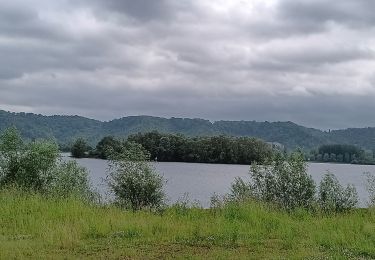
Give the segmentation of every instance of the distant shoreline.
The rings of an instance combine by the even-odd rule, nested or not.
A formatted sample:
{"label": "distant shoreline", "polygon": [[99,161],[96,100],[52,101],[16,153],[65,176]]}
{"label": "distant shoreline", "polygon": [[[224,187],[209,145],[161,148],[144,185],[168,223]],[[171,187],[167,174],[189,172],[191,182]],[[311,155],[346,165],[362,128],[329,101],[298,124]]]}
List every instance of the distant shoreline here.
{"label": "distant shoreline", "polygon": [[312,161],[305,161],[308,163],[324,164],[335,164],[350,165],[375,165],[375,163],[355,163],[339,162],[328,162]]}
{"label": "distant shoreline", "polygon": [[[182,163],[201,164],[220,165],[237,165],[248,166],[250,167],[251,165],[247,164],[243,164],[223,163],[212,163],[206,162],[208,163],[196,162],[191,162],[171,161],[155,161],[151,160],[150,162],[160,163],[158,162],[167,163]],[[326,162],[312,161],[306,160],[307,163],[322,164],[329,164],[348,165],[375,165],[375,163],[355,163],[335,162]],[[74,159],[79,159],[77,160],[84,159],[91,159],[102,160],[106,161],[108,159],[103,159],[94,157],[90,157],[76,158],[71,156],[71,153],[65,152],[61,152],[60,155],[64,154],[63,158],[64,157],[68,157]]]}

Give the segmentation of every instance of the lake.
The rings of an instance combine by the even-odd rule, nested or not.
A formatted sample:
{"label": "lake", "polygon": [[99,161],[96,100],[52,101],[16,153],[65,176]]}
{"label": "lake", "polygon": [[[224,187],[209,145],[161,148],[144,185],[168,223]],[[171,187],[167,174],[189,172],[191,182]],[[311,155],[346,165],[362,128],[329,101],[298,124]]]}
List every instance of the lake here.
{"label": "lake", "polygon": [[[156,162],[152,163],[159,174],[161,174],[166,180],[165,190],[168,198],[168,203],[170,204],[182,199],[187,196],[191,202],[198,202],[204,207],[208,207],[210,203],[210,197],[215,193],[219,195],[226,195],[230,190],[230,186],[236,177],[248,178],[249,166],[245,165],[208,164],[188,163],[160,162]],[[341,184],[354,184],[357,190],[360,200],[360,205],[365,207],[368,196],[365,181],[363,174],[365,172],[375,173],[375,165],[354,165],[342,164],[320,163],[308,163],[308,171],[316,182],[319,182],[324,174],[328,171],[336,175]],[[107,166],[107,161],[96,159],[76,159],[79,164],[87,168],[90,172],[90,178],[93,185],[105,199],[112,197],[108,192],[108,188],[104,180],[106,176]],[[62,155],[66,159],[69,157]]]}

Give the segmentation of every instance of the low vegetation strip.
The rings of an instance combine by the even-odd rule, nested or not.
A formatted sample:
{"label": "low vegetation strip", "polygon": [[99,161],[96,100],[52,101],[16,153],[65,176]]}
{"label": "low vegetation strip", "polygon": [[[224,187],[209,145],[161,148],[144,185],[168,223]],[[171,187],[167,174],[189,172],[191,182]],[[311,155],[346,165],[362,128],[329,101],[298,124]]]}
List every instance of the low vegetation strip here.
{"label": "low vegetation strip", "polygon": [[181,205],[176,205],[158,213],[152,213],[148,211],[126,211],[110,206],[99,206],[85,203],[78,199],[73,198],[47,199],[41,195],[11,190],[3,190],[0,194],[0,259],[20,259],[24,258],[39,259],[81,259],[85,258],[100,259],[108,258],[113,259],[177,258],[240,259],[258,258],[263,259],[370,259],[375,258],[375,211],[371,209],[359,209],[344,214],[330,215],[315,215],[303,210],[287,213],[262,204],[250,201],[242,204],[231,203],[222,208],[203,209],[197,208],[188,208]]}

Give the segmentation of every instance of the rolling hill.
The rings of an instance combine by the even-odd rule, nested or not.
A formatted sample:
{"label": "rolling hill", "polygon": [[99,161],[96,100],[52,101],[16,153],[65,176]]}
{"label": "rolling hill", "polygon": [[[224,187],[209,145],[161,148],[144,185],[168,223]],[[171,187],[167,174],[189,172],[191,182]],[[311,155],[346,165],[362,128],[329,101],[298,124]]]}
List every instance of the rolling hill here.
{"label": "rolling hill", "polygon": [[202,119],[178,118],[168,118],[145,116],[130,116],[105,122],[78,116],[65,116],[59,115],[51,116],[47,116],[29,113],[15,113],[0,110],[0,131],[10,126],[16,126],[20,131],[23,137],[28,139],[47,138],[55,139],[59,144],[68,144],[80,137],[84,137],[93,145],[104,136],[112,135],[119,137],[125,137],[131,134],[139,132],[146,132],[156,130],[160,132],[171,133],[179,133],[190,136],[215,135],[251,136],[260,138],[268,142],[277,142],[283,144],[289,149],[300,147],[304,149],[311,149],[323,144],[336,143],[354,144],[367,149],[375,149],[375,128],[355,128],[339,130],[335,130],[328,133],[319,129],[309,128],[290,122],[267,122],[245,121],[220,121],[212,122]]}

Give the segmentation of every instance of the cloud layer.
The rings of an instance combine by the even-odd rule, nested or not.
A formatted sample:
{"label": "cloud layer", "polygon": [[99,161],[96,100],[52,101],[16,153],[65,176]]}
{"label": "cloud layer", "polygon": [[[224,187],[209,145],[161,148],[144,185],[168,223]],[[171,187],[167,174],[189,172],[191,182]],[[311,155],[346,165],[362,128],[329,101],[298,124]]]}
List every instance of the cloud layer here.
{"label": "cloud layer", "polygon": [[230,0],[187,0],[183,1],[167,0],[73,0],[48,0],[10,1],[0,0],[0,109],[48,114],[77,114],[106,120],[121,116],[143,114],[162,116],[201,117],[209,119],[291,121],[319,128],[337,128],[357,126],[375,126],[375,119],[372,112],[375,108],[375,36],[375,2],[371,0],[343,0],[339,1],[313,0]]}

